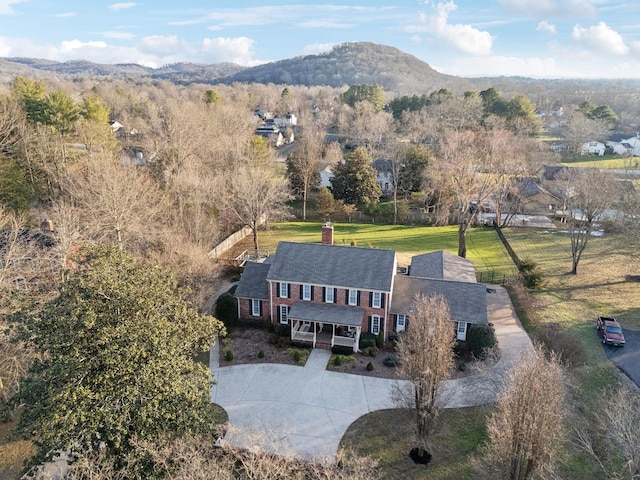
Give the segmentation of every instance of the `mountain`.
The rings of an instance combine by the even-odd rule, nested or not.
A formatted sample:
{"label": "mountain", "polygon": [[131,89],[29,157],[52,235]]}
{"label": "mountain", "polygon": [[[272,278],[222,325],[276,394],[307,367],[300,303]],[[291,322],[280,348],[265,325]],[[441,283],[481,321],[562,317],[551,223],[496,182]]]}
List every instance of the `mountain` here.
{"label": "mountain", "polygon": [[325,85],[335,87],[356,84],[379,84],[385,91],[400,93],[427,93],[433,90],[445,87],[453,91],[462,91],[470,88],[470,83],[462,78],[439,73],[426,63],[411,55],[392,47],[366,42],[356,42],[337,45],[329,52],[317,55],[302,56],[265,64],[240,71],[223,80],[225,83],[234,81],[296,85]]}
{"label": "mountain", "polygon": [[222,63],[206,65],[186,62],[173,64],[154,69],[136,64],[98,64],[83,60],[78,60],[63,62],[19,57],[0,59],[2,71],[5,76],[10,72],[15,71],[14,75],[25,75],[25,67],[41,72],[49,72],[61,75],[88,77],[116,77],[165,79],[179,83],[192,83],[196,82],[211,83],[234,74],[245,68],[232,63]]}

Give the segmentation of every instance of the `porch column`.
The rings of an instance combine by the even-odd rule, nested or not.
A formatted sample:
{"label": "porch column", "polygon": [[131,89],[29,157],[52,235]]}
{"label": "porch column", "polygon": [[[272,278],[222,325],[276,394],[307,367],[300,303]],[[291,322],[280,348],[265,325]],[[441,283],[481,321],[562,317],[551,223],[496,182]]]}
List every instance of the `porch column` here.
{"label": "porch column", "polygon": [[356,349],[359,349],[359,339],[361,332],[361,326],[357,326],[356,329],[355,338],[354,336],[355,341],[355,345]]}

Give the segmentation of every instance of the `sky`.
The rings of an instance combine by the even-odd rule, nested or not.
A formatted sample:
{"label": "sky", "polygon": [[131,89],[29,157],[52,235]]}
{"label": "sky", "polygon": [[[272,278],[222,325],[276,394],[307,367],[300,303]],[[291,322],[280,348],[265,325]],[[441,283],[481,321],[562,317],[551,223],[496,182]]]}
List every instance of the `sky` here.
{"label": "sky", "polygon": [[211,63],[230,62],[248,66],[300,56],[325,52],[340,43],[366,41],[395,47],[424,61],[440,72],[460,76],[520,76],[550,78],[640,78],[640,0],[348,0],[337,2],[226,0],[148,0],[117,3],[99,0],[0,0],[0,57],[30,57],[61,61],[84,59],[98,63],[134,63],[154,67],[179,62]]}

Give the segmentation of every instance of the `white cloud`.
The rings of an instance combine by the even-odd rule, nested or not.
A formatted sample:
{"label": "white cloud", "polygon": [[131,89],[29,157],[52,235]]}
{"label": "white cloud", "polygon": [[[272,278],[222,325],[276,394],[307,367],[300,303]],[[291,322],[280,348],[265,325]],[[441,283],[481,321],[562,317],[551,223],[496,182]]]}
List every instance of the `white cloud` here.
{"label": "white cloud", "polygon": [[535,18],[544,17],[565,17],[569,16],[586,17],[592,17],[597,14],[597,10],[594,4],[597,3],[597,0],[499,0],[506,11]]}
{"label": "white cloud", "polygon": [[354,27],[354,25],[348,23],[338,22],[331,20],[311,20],[298,23],[296,25],[300,27],[307,28],[313,28],[336,29],[345,29]]}
{"label": "white cloud", "polygon": [[135,35],[129,32],[121,31],[116,31],[106,31],[101,33],[101,34],[104,38],[123,39],[131,39],[135,37]]}
{"label": "white cloud", "polygon": [[627,46],[619,33],[612,29],[605,22],[599,22],[597,25],[585,28],[575,24],[572,34],[573,39],[597,51],[614,55],[625,55],[629,53],[629,47]]}
{"label": "white cloud", "polygon": [[313,44],[305,45],[301,51],[299,55],[315,55],[328,52],[337,44],[334,43],[317,43]]}
{"label": "white cloud", "polygon": [[429,31],[436,36],[444,40],[456,49],[464,53],[475,55],[488,55],[490,54],[494,38],[487,31],[481,31],[467,24],[448,24],[448,15],[458,7],[451,1],[444,3],[438,3],[436,7],[438,14],[429,18]]}
{"label": "white cloud", "polygon": [[411,36],[411,40],[415,43],[421,43],[422,39],[422,37],[420,35],[416,34]]}
{"label": "white cloud", "polygon": [[122,3],[116,3],[108,6],[109,11],[114,12],[120,11],[120,10],[132,8],[136,6],[136,3],[132,2],[126,2]]}
{"label": "white cloud", "polygon": [[264,62],[254,60],[252,48],[255,42],[254,40],[247,37],[218,37],[216,38],[205,38],[200,46],[202,55],[207,63],[230,62],[236,63],[245,66],[253,66]]}
{"label": "white cloud", "polygon": [[12,7],[12,5],[18,4],[26,1],[28,0],[0,0],[0,15],[11,15],[15,13],[15,11]]}
{"label": "white cloud", "polygon": [[549,32],[547,33],[555,34],[556,32],[556,26],[553,24],[551,24],[546,21],[543,21],[539,22],[536,28],[536,31]]}
{"label": "white cloud", "polygon": [[77,15],[76,12],[67,12],[58,14],[51,15],[55,18],[61,18],[74,17]]}
{"label": "white cloud", "polygon": [[163,35],[151,35],[142,38],[138,46],[141,52],[145,54],[161,57],[171,56],[182,52],[185,53],[190,48],[186,42],[180,40],[177,35],[171,35],[167,36]]}

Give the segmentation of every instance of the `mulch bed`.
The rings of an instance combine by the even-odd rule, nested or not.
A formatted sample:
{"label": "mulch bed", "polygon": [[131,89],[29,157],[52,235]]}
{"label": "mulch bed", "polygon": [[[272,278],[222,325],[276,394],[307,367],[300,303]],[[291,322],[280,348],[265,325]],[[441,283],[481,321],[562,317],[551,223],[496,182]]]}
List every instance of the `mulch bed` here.
{"label": "mulch bed", "polygon": [[[220,356],[220,366],[261,363],[275,363],[297,365],[299,364],[287,350],[292,348],[287,338],[278,337],[265,329],[241,325],[232,327],[227,338],[221,341]],[[397,375],[396,368],[385,366],[383,362],[392,353],[385,349],[379,349],[376,355],[372,357],[357,353],[349,356],[354,361],[346,361],[337,367],[331,363],[327,366],[327,370],[373,377],[396,379],[401,378]],[[464,371],[456,369],[452,378],[459,378],[473,374],[474,368],[468,368]],[[229,348],[233,353],[233,360],[227,361],[225,357],[226,353]],[[367,366],[370,361],[374,369],[368,371]]]}

